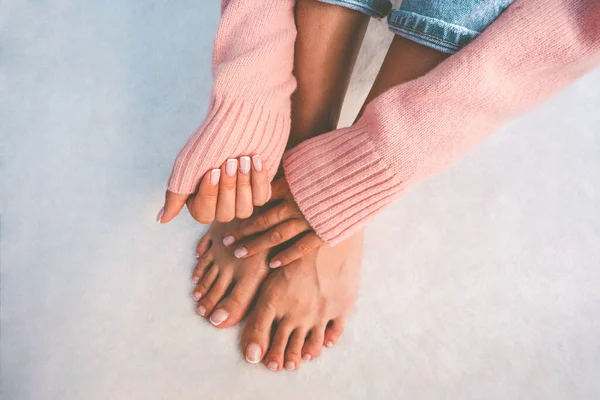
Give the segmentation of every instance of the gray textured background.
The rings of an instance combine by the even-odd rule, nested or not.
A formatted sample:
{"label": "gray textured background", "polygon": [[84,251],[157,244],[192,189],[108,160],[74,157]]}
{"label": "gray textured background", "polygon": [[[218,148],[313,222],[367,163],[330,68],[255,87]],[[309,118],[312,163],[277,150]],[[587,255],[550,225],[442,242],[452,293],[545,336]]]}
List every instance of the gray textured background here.
{"label": "gray textured background", "polygon": [[[245,364],[238,352],[239,328],[218,332],[194,314],[190,296],[194,246],[203,229],[186,216],[164,227],[154,223],[171,163],[186,138],[201,121],[207,106],[212,39],[218,22],[218,1],[36,1],[0,1],[0,125],[2,136],[1,315],[1,394],[2,400],[185,399],[598,399],[600,390],[600,71],[596,71],[539,109],[514,122],[443,175],[421,184],[370,225],[358,304],[339,345],[296,372],[271,373],[262,366]],[[345,120],[359,107],[390,37],[382,23],[371,28],[350,93]]]}

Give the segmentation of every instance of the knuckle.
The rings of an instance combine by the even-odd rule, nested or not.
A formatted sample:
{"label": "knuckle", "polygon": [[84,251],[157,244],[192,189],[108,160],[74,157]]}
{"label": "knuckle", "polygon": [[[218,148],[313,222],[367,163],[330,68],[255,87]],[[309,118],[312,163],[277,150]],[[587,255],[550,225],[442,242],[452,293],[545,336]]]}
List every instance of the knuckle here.
{"label": "knuckle", "polygon": [[271,242],[276,243],[280,243],[283,239],[282,233],[279,230],[275,229],[270,232],[270,238]]}
{"label": "knuckle", "polygon": [[253,220],[252,225],[255,228],[261,230],[265,229],[266,225],[267,227],[267,222],[265,217],[263,216],[258,216]]}
{"label": "knuckle", "polygon": [[228,182],[222,182],[220,186],[222,190],[228,191],[232,191],[236,189],[236,182],[234,181],[230,181]]}
{"label": "knuckle", "polygon": [[298,243],[297,246],[298,250],[303,254],[305,254],[311,251],[312,249],[312,247],[305,243]]}

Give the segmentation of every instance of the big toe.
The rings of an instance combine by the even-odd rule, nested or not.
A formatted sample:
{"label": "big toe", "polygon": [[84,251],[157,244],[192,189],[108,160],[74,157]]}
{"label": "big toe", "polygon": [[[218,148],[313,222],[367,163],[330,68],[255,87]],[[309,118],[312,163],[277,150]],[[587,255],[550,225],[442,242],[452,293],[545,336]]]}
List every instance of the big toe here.
{"label": "big toe", "polygon": [[331,324],[327,328],[325,332],[324,342],[323,343],[326,347],[331,348],[335,345],[341,336],[343,332],[345,323],[345,319],[340,317],[333,320]]}
{"label": "big toe", "polygon": [[222,299],[216,307],[212,315],[218,317],[218,323],[214,324],[219,328],[226,328],[237,324],[245,316],[260,285],[260,280],[251,278],[243,278],[235,283],[229,295]]}
{"label": "big toe", "polygon": [[270,340],[271,329],[275,316],[272,309],[258,306],[254,311],[244,330],[242,338],[242,352],[247,361],[251,363],[258,363],[263,359],[269,346]]}

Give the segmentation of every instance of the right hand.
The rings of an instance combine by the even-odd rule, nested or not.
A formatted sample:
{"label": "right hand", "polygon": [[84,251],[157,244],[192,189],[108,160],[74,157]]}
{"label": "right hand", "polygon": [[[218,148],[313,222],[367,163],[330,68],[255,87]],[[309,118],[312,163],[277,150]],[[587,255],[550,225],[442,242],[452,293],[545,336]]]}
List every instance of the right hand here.
{"label": "right hand", "polygon": [[271,193],[270,183],[260,156],[256,155],[252,157],[243,156],[238,159],[228,159],[221,165],[220,169],[213,169],[206,172],[201,181],[197,192],[192,194],[179,194],[168,191],[166,193],[164,206],[157,217],[157,223],[167,223],[177,216],[183,207],[187,205],[189,211],[193,218],[204,225],[215,221],[228,222],[236,218],[244,219],[251,216],[254,206],[263,206],[268,200]]}

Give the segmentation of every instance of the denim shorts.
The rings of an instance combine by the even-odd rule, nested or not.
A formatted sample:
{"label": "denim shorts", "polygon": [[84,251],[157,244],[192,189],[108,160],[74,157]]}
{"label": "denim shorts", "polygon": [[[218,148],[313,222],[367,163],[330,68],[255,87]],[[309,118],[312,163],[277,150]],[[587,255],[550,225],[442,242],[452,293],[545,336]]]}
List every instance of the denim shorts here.
{"label": "denim shorts", "polygon": [[392,3],[388,0],[318,0],[323,2],[338,5],[358,11],[379,19],[387,17],[390,30],[394,33],[442,52],[453,54],[468,44],[476,37],[504,11],[514,0],[403,0],[399,9],[392,10]]}

